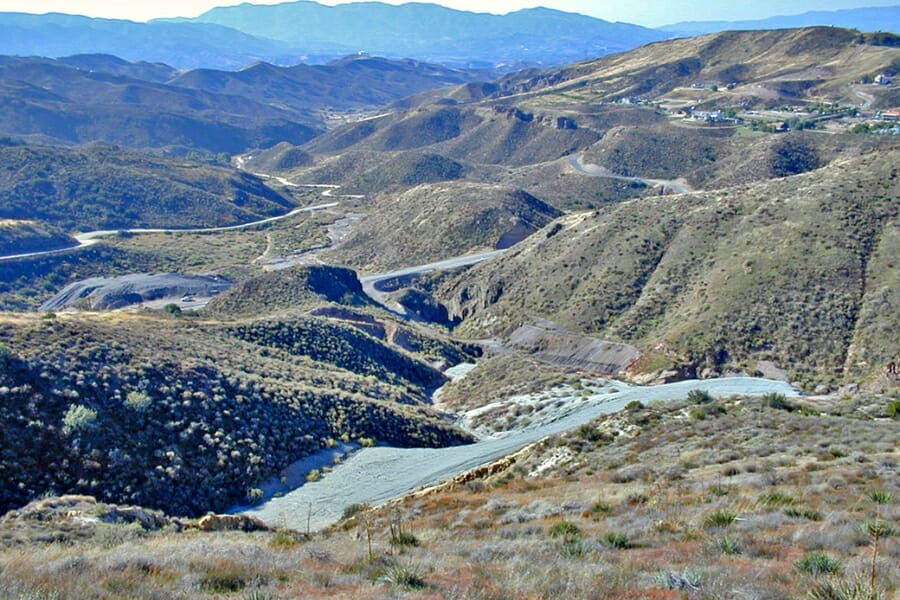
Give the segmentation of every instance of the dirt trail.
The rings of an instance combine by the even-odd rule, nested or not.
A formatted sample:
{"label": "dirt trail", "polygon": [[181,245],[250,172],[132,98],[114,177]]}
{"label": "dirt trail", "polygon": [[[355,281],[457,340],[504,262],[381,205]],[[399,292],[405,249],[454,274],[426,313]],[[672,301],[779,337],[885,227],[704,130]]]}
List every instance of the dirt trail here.
{"label": "dirt trail", "polygon": [[687,194],[696,192],[682,177],[676,180],[651,179],[639,177],[630,177],[618,175],[614,173],[605,167],[598,165],[584,163],[584,154],[575,156],[570,159],[570,165],[578,173],[592,177],[605,178],[631,182],[639,182],[649,187],[660,186],[666,191],[678,194]]}

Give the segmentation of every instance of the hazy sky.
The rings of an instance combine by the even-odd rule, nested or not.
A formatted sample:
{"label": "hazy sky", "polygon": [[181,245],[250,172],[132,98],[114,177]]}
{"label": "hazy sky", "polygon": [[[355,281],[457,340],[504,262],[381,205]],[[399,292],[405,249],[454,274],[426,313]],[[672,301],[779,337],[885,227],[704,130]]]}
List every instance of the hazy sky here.
{"label": "hazy sky", "polygon": [[[437,3],[454,8],[482,12],[504,13],[528,7],[541,6],[572,12],[577,12],[613,21],[623,21],[652,26],[687,20],[739,20],[805,12],[811,10],[832,10],[848,8],[898,5],[900,0],[756,0],[743,2],[708,0],[498,0],[442,0]],[[0,12],[28,12],[33,13],[56,12],[141,21],[157,17],[196,16],[214,6],[238,4],[237,0],[0,0]],[[276,4],[284,0],[252,0],[256,4]],[[347,0],[319,0],[323,4],[342,4]],[[385,0],[391,4],[402,4],[405,0]]]}

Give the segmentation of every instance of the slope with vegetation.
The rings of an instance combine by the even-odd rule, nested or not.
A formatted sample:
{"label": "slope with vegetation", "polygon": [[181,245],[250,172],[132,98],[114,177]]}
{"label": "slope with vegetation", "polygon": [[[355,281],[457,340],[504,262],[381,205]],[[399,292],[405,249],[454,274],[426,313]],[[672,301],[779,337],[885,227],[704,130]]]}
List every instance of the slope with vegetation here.
{"label": "slope with vegetation", "polygon": [[896,325],[897,299],[889,281],[894,271],[887,257],[895,243],[899,184],[896,149],[839,162],[811,173],[717,192],[625,202],[593,213],[577,213],[563,218],[496,261],[478,267],[444,286],[441,293],[454,315],[465,317],[461,330],[474,336],[511,332],[525,314],[545,317],[602,337],[635,343],[645,349],[664,348],[688,363],[717,370],[731,364],[754,368],[755,360],[774,360],[808,385],[875,376],[900,353],[894,339],[877,339],[877,332]]}
{"label": "slope with vegetation", "polygon": [[6,511],[48,492],[89,494],[105,500],[163,509],[176,515],[197,515],[245,501],[246,491],[294,462],[339,440],[377,440],[394,445],[439,446],[464,442],[469,438],[423,405],[428,390],[444,381],[440,373],[416,355],[369,335],[356,327],[325,318],[294,316],[274,320],[216,325],[189,317],[173,318],[160,313],[111,315],[8,316],[0,324],[3,347],[0,393],[0,427],[4,439],[21,441],[2,450],[0,507]]}
{"label": "slope with vegetation", "polygon": [[[188,599],[224,593],[244,597],[342,597],[363,598],[443,596],[457,598],[661,598],[750,596],[788,598],[890,598],[900,585],[896,523],[899,491],[893,477],[896,421],[876,419],[883,411],[876,403],[799,406],[776,396],[762,400],[710,398],[699,393],[689,400],[661,407],[637,407],[547,439],[479,475],[381,508],[353,507],[339,526],[311,537],[292,531],[207,533],[181,522],[181,532],[159,528],[164,518],[74,497],[39,501],[0,521],[0,535],[9,542],[0,553],[0,592],[15,596],[49,593],[84,598],[103,598],[114,592],[144,599],[177,593]],[[116,514],[133,521],[136,513],[146,517],[129,525],[111,523]]]}
{"label": "slope with vegetation", "polygon": [[479,249],[507,248],[527,237],[562,213],[521,190],[471,183],[421,185],[398,194],[385,194],[366,207],[370,214],[349,234],[338,250],[329,254],[331,259],[371,271],[422,264],[464,254]]}
{"label": "slope with vegetation", "polygon": [[852,30],[827,27],[811,27],[791,30],[753,31],[729,31],[650,44],[633,51],[544,72],[511,74],[501,82],[497,95],[518,95],[519,103],[581,104],[630,98],[658,99],[680,88],[692,89],[693,84],[719,84],[708,102],[765,106],[800,101],[822,101],[852,104],[859,100],[849,88],[850,84],[886,71],[896,70],[900,49],[871,43]]}
{"label": "slope with vegetation", "polygon": [[259,177],[198,161],[161,158],[113,147],[93,147],[69,149],[34,146],[0,147],[0,217],[8,219],[32,219],[74,231],[138,228],[193,228],[227,226],[283,214],[295,206],[293,199],[267,187]]}
{"label": "slope with vegetation", "polygon": [[75,239],[54,227],[32,221],[24,220],[1,219],[0,224],[0,256],[10,255],[49,250],[49,249],[74,247],[78,244]]}

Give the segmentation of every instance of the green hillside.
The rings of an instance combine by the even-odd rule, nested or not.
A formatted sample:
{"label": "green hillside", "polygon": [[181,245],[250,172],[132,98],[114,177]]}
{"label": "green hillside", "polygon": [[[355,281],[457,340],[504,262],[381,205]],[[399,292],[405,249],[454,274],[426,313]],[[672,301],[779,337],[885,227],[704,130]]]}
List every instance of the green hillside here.
{"label": "green hillside", "polygon": [[5,440],[20,440],[14,447],[4,444],[0,457],[0,510],[8,510],[48,492],[85,493],[109,500],[165,509],[170,514],[199,515],[245,501],[248,489],[294,462],[338,440],[370,438],[395,445],[436,446],[465,442],[467,437],[423,407],[424,389],[443,380],[440,374],[425,363],[350,326],[315,318],[224,326],[148,316],[118,315],[56,318],[5,317],[0,324],[4,352],[0,362],[0,431]]}
{"label": "green hillside", "polygon": [[398,194],[385,194],[365,209],[370,214],[355,227],[338,250],[329,254],[331,259],[370,271],[422,264],[468,253],[475,250],[505,248],[517,243],[561,214],[558,210],[525,192],[504,187],[460,182],[421,185]]}
{"label": "green hillside", "polygon": [[134,228],[181,228],[227,226],[283,214],[294,206],[293,200],[269,188],[257,177],[227,168],[196,161],[167,159],[111,147],[94,147],[71,149],[30,146],[0,147],[0,219],[33,219],[73,231]]}
{"label": "green hillside", "polygon": [[578,213],[562,218],[497,261],[477,267],[444,287],[442,294],[455,315],[466,317],[461,330],[475,336],[508,332],[518,324],[523,314],[541,316],[606,338],[634,343],[647,350],[663,348],[682,361],[716,370],[735,365],[753,369],[757,360],[773,360],[806,384],[875,377],[898,353],[897,341],[878,333],[897,326],[895,269],[888,265],[897,234],[898,152],[893,149],[839,162],[812,173],[712,193],[634,200],[589,213]]}

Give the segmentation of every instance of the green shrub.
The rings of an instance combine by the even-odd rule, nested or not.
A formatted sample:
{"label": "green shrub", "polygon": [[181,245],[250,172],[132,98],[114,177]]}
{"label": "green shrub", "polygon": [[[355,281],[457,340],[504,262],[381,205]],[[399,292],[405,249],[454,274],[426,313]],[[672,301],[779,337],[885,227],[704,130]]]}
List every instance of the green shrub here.
{"label": "green shrub", "polygon": [[729,536],[722,536],[716,540],[716,546],[720,549],[722,553],[731,556],[741,554],[741,549],[737,540]]}
{"label": "green shrub", "polygon": [[241,591],[248,585],[250,578],[248,574],[242,569],[235,566],[225,565],[221,565],[213,568],[202,576],[200,582],[200,588],[204,593],[215,594],[224,594],[233,593]]}
{"label": "green shrub", "polygon": [[306,541],[306,538],[300,533],[288,530],[277,532],[270,541],[270,545],[275,548],[280,548],[287,549],[295,547]]}
{"label": "green shrub", "polygon": [[370,509],[372,507],[367,503],[355,503],[346,507],[343,512],[342,516],[342,520],[346,520],[351,518],[355,516],[360,513],[364,512]]}
{"label": "green shrub", "polygon": [[152,400],[148,394],[144,392],[136,390],[131,390],[126,396],[124,403],[127,407],[138,412],[143,412],[147,410],[152,403]]}
{"label": "green shrub", "polygon": [[796,405],[788,401],[786,397],[782,394],[774,392],[763,395],[763,401],[765,405],[771,408],[779,410],[784,410],[791,413],[797,409]]}
{"label": "green shrub", "polygon": [[892,418],[896,419],[900,419],[900,400],[894,400],[887,405],[886,411],[887,415]]}
{"label": "green shrub", "polygon": [[89,428],[96,424],[98,417],[98,413],[94,410],[82,405],[74,404],[69,407],[63,418],[64,432],[70,434],[79,432]]}
{"label": "green shrub", "polygon": [[572,539],[581,537],[581,529],[576,525],[568,521],[560,521],[552,526],[549,532],[549,536],[552,538],[563,538]]}
{"label": "green shrub", "polygon": [[393,536],[390,542],[392,546],[401,547],[416,547],[420,544],[418,538],[413,534],[406,532],[400,532]]}
{"label": "green shrub", "polygon": [[598,518],[602,514],[606,514],[612,511],[612,507],[609,503],[602,501],[598,501],[591,506],[584,514],[583,516],[590,518]]}
{"label": "green shrub", "polygon": [[632,544],[627,534],[616,532],[608,532],[601,536],[601,541],[608,546],[615,549],[626,549],[631,548]]}
{"label": "green shrub", "polygon": [[807,553],[795,563],[796,570],[815,576],[826,574],[836,574],[841,572],[842,568],[842,564],[840,560],[827,552],[821,551],[813,551]]}
{"label": "green shrub", "polygon": [[422,576],[422,571],[420,567],[413,565],[403,565],[399,563],[392,563],[386,567],[378,579],[378,581],[394,586],[410,589],[419,589],[424,588],[426,584]]}
{"label": "green shrub", "polygon": [[870,500],[877,504],[881,505],[885,505],[890,504],[893,500],[893,495],[885,490],[874,490],[868,494]]}
{"label": "green shrub", "polygon": [[792,506],[785,509],[784,513],[788,516],[794,518],[805,518],[812,521],[821,521],[823,517],[821,513],[809,507],[796,507]]}
{"label": "green shrub", "polygon": [[713,402],[714,398],[708,391],[704,390],[695,389],[690,391],[687,396],[687,400],[692,403],[697,404],[708,404]]}
{"label": "green shrub", "polygon": [[708,527],[726,527],[732,524],[737,518],[737,513],[729,510],[718,510],[706,516],[703,523]]}
{"label": "green shrub", "polygon": [[789,506],[795,504],[795,499],[790,495],[776,490],[775,492],[765,493],[760,496],[758,502],[763,505],[768,506]]}
{"label": "green shrub", "polygon": [[862,578],[858,578],[853,581],[847,581],[839,579],[832,579],[821,582],[815,582],[808,593],[809,600],[884,600],[884,595],[878,590],[872,590],[869,583]]}

